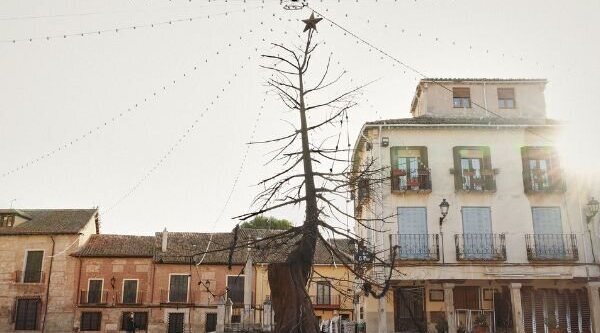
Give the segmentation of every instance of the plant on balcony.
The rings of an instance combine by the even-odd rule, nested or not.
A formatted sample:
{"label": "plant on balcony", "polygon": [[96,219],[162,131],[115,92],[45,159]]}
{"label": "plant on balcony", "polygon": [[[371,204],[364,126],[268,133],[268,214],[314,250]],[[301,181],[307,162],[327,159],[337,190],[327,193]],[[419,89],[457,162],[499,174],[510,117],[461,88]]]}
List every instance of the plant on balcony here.
{"label": "plant on balcony", "polygon": [[406,170],[402,169],[392,169],[392,175],[395,176],[406,176],[407,174]]}
{"label": "plant on balcony", "polygon": [[413,187],[418,187],[419,185],[419,180],[415,178],[412,178],[407,181],[407,185]]}
{"label": "plant on balcony", "polygon": [[476,173],[475,170],[471,169],[463,169],[462,174],[465,177],[470,177],[475,176]]}
{"label": "plant on balcony", "polygon": [[545,325],[547,326],[550,333],[558,333],[562,332],[562,330],[556,317],[554,314],[548,314],[548,315],[544,320]]}
{"label": "plant on balcony", "polygon": [[487,316],[485,314],[481,313],[475,317],[475,318],[473,322],[474,326],[474,328],[473,332],[476,333],[487,333],[489,329],[489,325]]}

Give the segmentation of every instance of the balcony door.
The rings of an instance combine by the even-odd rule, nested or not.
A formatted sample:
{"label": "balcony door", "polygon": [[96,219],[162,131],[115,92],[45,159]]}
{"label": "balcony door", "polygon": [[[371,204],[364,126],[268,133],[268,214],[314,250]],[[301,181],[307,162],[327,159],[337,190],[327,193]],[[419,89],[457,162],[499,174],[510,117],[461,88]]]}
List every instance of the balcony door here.
{"label": "balcony door", "polygon": [[407,259],[426,259],[429,251],[429,241],[427,233],[426,207],[398,207],[398,231],[399,235],[398,240],[399,251],[400,258]]}
{"label": "balcony door", "polygon": [[44,251],[27,251],[26,261],[25,266],[25,270],[23,276],[23,282],[28,283],[37,283],[41,282],[42,266]]}
{"label": "balcony door", "polygon": [[533,219],[534,239],[536,256],[539,257],[560,258],[566,256],[565,245],[563,241],[563,234],[560,207],[533,207],[532,210]]}
{"label": "balcony door", "polygon": [[489,207],[462,207],[464,254],[466,259],[487,259],[492,257],[494,252],[493,247],[493,240],[491,220],[491,211]]}

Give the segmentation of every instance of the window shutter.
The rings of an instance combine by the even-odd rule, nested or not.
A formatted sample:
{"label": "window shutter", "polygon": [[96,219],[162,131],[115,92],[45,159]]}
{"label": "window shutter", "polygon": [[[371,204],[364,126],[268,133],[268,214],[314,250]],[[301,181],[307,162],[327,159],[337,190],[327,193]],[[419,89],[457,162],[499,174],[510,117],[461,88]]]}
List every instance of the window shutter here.
{"label": "window shutter", "polygon": [[557,150],[553,148],[549,148],[550,164],[549,173],[550,183],[553,190],[560,191],[566,191],[566,185],[562,177],[562,172],[560,166],[560,162]]}
{"label": "window shutter", "polygon": [[514,99],[514,89],[512,88],[498,88],[498,98],[501,99]]}
{"label": "window shutter", "polygon": [[428,159],[428,152],[427,147],[422,146],[418,147],[420,154],[420,164],[418,168],[420,175],[419,179],[423,187],[427,189],[432,189],[431,180],[431,176],[429,168]]}
{"label": "window shutter", "polygon": [[524,191],[527,193],[531,191],[532,190],[531,183],[530,171],[529,162],[529,147],[521,147],[522,167],[522,175],[524,187]]}
{"label": "window shutter", "polygon": [[491,157],[490,148],[486,146],[487,147],[481,147],[483,158],[483,169],[489,171],[484,177],[485,190],[490,191],[496,191],[496,183],[491,161]]}
{"label": "window shutter", "polygon": [[461,191],[463,187],[462,171],[461,167],[460,158],[460,151],[465,148],[461,146],[457,146],[453,148],[454,168],[455,188],[456,191]]}
{"label": "window shutter", "polygon": [[458,98],[470,98],[470,88],[453,88],[453,97]]}

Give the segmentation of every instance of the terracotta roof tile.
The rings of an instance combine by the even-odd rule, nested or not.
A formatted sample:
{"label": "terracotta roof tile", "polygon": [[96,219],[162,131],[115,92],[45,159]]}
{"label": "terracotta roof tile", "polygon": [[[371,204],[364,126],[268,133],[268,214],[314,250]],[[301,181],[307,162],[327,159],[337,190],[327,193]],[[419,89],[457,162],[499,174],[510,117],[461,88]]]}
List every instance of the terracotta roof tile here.
{"label": "terracotta roof tile", "polygon": [[[13,227],[0,227],[0,235],[20,235],[43,234],[78,234],[97,213],[97,209],[37,209],[31,210],[27,209],[17,210],[19,215],[30,218],[29,220]],[[5,212],[9,212],[9,210],[2,210]]]}
{"label": "terracotta roof tile", "polygon": [[155,236],[116,235],[108,235],[103,234],[99,235],[92,235],[83,247],[73,254],[74,256],[85,257],[135,257],[144,258],[142,257],[152,258],[154,253]]}

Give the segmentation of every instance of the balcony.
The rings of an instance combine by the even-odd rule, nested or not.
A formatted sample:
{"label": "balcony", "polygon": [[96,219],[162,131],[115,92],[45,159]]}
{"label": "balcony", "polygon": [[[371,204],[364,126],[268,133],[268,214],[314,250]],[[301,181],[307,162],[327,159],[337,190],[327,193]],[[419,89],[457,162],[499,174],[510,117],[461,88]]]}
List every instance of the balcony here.
{"label": "balcony", "polygon": [[94,291],[80,290],[79,305],[92,305],[96,306],[107,305],[109,298],[108,291]]}
{"label": "balcony", "polygon": [[529,261],[576,261],[579,259],[577,243],[577,239],[575,234],[529,234],[525,236],[526,240],[527,256]]}
{"label": "balcony", "polygon": [[470,192],[492,192],[496,191],[495,176],[494,178],[495,173],[494,170],[489,169],[477,170],[471,170],[465,169],[460,176],[462,183],[459,189],[463,191]]}
{"label": "balcony", "polygon": [[130,295],[119,292],[115,293],[115,300],[117,304],[122,305],[140,305],[145,304],[145,293],[141,291],[138,291],[137,294],[132,294]]}
{"label": "balcony", "polygon": [[314,295],[310,296],[311,302],[315,309],[336,309],[340,308],[340,295],[331,295],[323,294],[321,295]]}
{"label": "balcony", "polygon": [[16,271],[15,274],[15,282],[18,283],[44,283],[45,281],[45,275],[43,271]]}
{"label": "balcony", "polygon": [[456,234],[455,236],[456,254],[457,261],[505,261],[506,257],[505,234]]}
{"label": "balcony", "polygon": [[391,190],[393,193],[416,192],[431,192],[431,184],[430,171],[427,169],[422,169],[410,171],[399,169],[392,169],[391,174]]}
{"label": "balcony", "polygon": [[162,289],[160,293],[160,303],[165,304],[194,304],[196,300],[195,294],[192,292],[176,292]]}
{"label": "balcony", "polygon": [[396,256],[396,260],[417,261],[438,261],[440,256],[439,241],[439,234],[392,234],[390,237],[390,245],[398,245]]}

